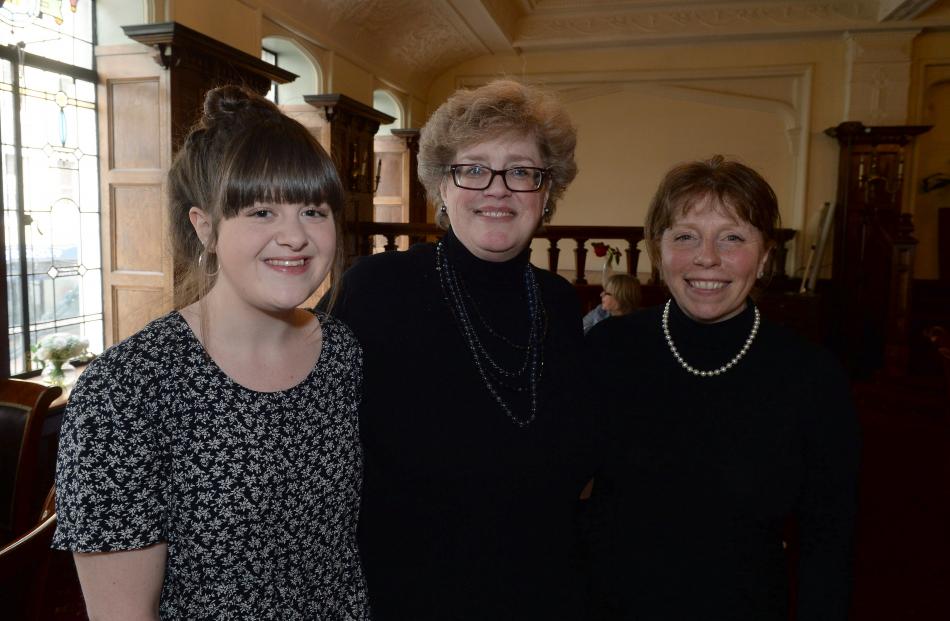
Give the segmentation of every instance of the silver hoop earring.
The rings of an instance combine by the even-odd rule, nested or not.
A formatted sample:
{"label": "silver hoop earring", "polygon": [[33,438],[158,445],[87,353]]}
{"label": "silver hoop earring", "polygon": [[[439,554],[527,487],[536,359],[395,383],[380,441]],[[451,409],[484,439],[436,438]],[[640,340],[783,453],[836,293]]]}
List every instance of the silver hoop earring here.
{"label": "silver hoop earring", "polygon": [[207,263],[211,262],[206,256],[214,253],[206,253],[206,250],[202,250],[197,259],[197,270],[209,279],[217,276],[220,270],[220,265],[217,265],[213,273],[207,271]]}

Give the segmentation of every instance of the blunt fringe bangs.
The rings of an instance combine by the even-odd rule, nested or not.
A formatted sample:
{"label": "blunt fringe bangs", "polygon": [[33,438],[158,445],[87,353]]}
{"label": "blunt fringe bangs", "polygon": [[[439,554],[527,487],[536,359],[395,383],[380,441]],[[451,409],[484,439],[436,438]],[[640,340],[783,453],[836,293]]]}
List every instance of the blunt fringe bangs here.
{"label": "blunt fringe bangs", "polygon": [[273,124],[268,123],[257,126],[248,131],[233,148],[233,156],[222,171],[219,205],[224,218],[234,217],[242,208],[258,203],[275,203],[317,205],[327,203],[336,217],[343,208],[344,190],[336,170],[318,142],[302,127],[296,128],[285,123]]}
{"label": "blunt fringe bangs", "polygon": [[[345,192],[335,166],[325,150],[303,125],[280,112],[276,105],[256,93],[239,86],[228,85],[212,89],[206,94],[202,117],[185,139],[169,170],[169,196],[170,236],[175,266],[175,308],[181,308],[203,297],[214,284],[218,266],[215,251],[218,224],[221,220],[237,216],[241,209],[259,203],[318,205],[326,203],[333,213],[338,241],[342,227],[342,215]],[[192,207],[199,207],[210,217],[213,226],[206,248],[191,225],[189,212]],[[339,283],[343,265],[342,245],[338,242],[330,276],[332,284]],[[335,300],[337,286],[332,287],[330,305]]]}

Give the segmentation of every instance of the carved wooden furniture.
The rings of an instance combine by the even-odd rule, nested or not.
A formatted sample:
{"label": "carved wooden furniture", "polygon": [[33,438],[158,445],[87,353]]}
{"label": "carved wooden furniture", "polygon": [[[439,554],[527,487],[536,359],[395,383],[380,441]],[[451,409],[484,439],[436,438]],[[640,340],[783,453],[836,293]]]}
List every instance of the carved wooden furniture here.
{"label": "carved wooden furniture", "polygon": [[942,207],[938,209],[938,259],[939,279],[946,283],[950,283],[950,207]]}
{"label": "carved wooden furniture", "polygon": [[909,297],[913,252],[916,242],[909,214],[903,213],[904,176],[910,151],[907,147],[916,136],[927,131],[931,126],[890,126],[868,127],[858,122],[847,122],[826,130],[826,134],[838,140],[840,147],[834,231],[834,251],[832,273],[836,315],[832,320],[831,335],[833,342],[852,373],[861,376],[885,367],[892,374],[901,374],[907,366]]}
{"label": "carved wooden furniture", "polygon": [[[419,129],[393,129],[391,135],[377,136],[374,140],[374,147],[377,166],[374,182],[375,192],[374,196],[375,214],[373,220],[377,222],[389,222],[425,224],[428,220],[428,208],[425,190],[418,176]],[[400,242],[399,249],[406,249],[413,244],[421,242],[424,238],[417,235],[408,235],[405,240]],[[378,237],[374,249],[380,244]]]}
{"label": "carved wooden furniture", "polygon": [[44,607],[49,562],[52,553],[50,547],[56,523],[56,516],[53,506],[55,495],[51,489],[41,514],[23,534],[8,544],[0,546],[0,599],[2,599],[6,618],[30,621],[46,618]]}
{"label": "carved wooden furniture", "polygon": [[[407,129],[395,129],[391,131],[392,134],[401,138],[405,141],[407,152],[408,176],[408,223],[425,223],[429,221],[428,214],[428,206],[425,189],[418,176],[418,159],[420,130],[412,127]],[[409,245],[416,242],[411,237]]]}
{"label": "carved wooden furniture", "polygon": [[103,280],[105,339],[107,346],[127,337],[172,307],[174,269],[165,233],[167,226],[165,180],[172,158],[188,129],[199,117],[204,93],[213,86],[237,82],[264,93],[273,81],[281,83],[296,79],[294,75],[174,22],[123,27],[126,33],[136,44],[96,47],[97,58],[100,141],[100,194],[102,198]]}
{"label": "carved wooden furniture", "polygon": [[924,336],[930,344],[934,353],[939,360],[943,373],[948,398],[950,398],[950,330],[943,326],[932,326],[924,330]]}
{"label": "carved wooden furniture", "polygon": [[322,112],[330,128],[330,155],[337,167],[347,191],[343,222],[344,235],[343,242],[344,254],[348,262],[361,254],[369,254],[364,235],[360,233],[360,223],[373,221],[373,198],[375,179],[374,136],[380,125],[394,122],[394,118],[343,94],[305,95],[304,101]]}
{"label": "carved wooden furniture", "polygon": [[44,495],[53,481],[37,481],[41,469],[38,457],[43,425],[51,403],[62,393],[62,389],[16,379],[0,379],[0,545],[22,534],[35,525]]}

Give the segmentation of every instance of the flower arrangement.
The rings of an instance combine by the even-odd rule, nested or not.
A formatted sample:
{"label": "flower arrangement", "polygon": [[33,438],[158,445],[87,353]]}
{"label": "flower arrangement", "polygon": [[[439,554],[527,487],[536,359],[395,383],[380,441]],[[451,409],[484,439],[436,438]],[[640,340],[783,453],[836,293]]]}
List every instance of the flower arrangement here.
{"label": "flower arrangement", "polygon": [[54,333],[42,337],[32,348],[34,360],[45,363],[44,374],[50,384],[62,386],[65,382],[65,374],[62,367],[66,362],[85,353],[89,344],[87,340],[71,334],[61,333]]}
{"label": "flower arrangement", "polygon": [[606,257],[605,263],[605,267],[608,267],[613,264],[619,265],[620,259],[622,255],[621,251],[618,247],[608,245],[602,242],[593,242],[592,245],[595,256],[600,257]]}

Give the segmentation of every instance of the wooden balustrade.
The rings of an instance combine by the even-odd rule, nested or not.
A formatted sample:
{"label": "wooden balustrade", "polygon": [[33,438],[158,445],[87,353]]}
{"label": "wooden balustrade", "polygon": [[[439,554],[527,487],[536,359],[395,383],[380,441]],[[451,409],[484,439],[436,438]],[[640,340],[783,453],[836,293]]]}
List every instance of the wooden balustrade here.
{"label": "wooden balustrade", "polygon": [[[563,240],[574,240],[574,284],[587,284],[585,273],[588,249],[587,242],[593,240],[609,242],[624,241],[627,247],[623,249],[626,260],[626,273],[636,276],[641,251],[638,245],[643,239],[643,227],[594,225],[590,226],[576,225],[548,225],[535,232],[534,239],[548,239],[548,269],[554,272],[558,271],[560,250],[557,243]],[[445,232],[434,223],[404,223],[358,222],[356,231],[359,241],[359,255],[372,254],[374,236],[379,235],[385,237],[384,251],[394,251],[398,249],[397,238],[405,236],[413,240],[435,240]],[[781,279],[786,277],[784,269],[787,251],[786,244],[795,237],[796,231],[792,229],[779,229],[777,236],[779,245],[775,252],[778,268],[776,276]],[[658,278],[654,272],[650,282],[657,282]]]}
{"label": "wooden balustrade", "polygon": [[[534,239],[545,239],[549,241],[548,256],[548,269],[554,272],[558,270],[560,250],[557,245],[559,241],[567,239],[575,241],[574,284],[586,284],[585,272],[588,249],[587,242],[592,239],[609,242],[618,240],[625,241],[626,273],[636,274],[640,251],[637,245],[643,238],[643,227],[607,226],[569,226],[545,226],[535,233]],[[379,235],[387,239],[383,250],[394,251],[398,248],[397,239],[402,236],[413,238],[435,239],[444,233],[437,225],[430,223],[402,223],[358,222],[358,229],[360,255],[372,254],[374,236]]]}
{"label": "wooden balustrade", "polygon": [[575,277],[573,281],[576,284],[587,284],[586,273],[587,242],[592,239],[609,241],[620,240],[627,242],[627,247],[623,250],[626,260],[626,273],[636,276],[640,252],[638,244],[643,238],[643,227],[609,226],[567,226],[544,226],[535,235],[535,239],[540,238],[549,240],[548,257],[548,270],[557,272],[560,250],[557,243],[563,239],[573,239],[575,243]]}

